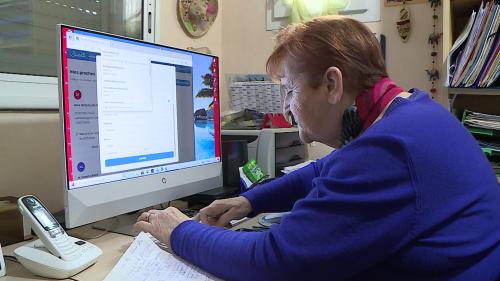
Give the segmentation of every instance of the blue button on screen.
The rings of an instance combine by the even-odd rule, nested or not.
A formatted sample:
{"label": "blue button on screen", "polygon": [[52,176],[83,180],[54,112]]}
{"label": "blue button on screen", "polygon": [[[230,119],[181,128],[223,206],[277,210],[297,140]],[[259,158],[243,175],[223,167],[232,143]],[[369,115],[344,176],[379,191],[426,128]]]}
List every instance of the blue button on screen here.
{"label": "blue button on screen", "polygon": [[105,165],[106,167],[115,166],[134,163],[149,161],[163,159],[173,158],[174,156],[174,152],[169,151],[169,152],[158,153],[145,155],[141,155],[118,158],[110,159],[105,160]]}

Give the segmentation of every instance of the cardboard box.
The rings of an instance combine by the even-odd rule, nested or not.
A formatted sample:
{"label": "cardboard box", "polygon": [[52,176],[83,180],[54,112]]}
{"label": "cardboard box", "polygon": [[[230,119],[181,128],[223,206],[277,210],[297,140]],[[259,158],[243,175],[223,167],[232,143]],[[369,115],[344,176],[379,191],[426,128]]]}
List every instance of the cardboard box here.
{"label": "cardboard box", "polygon": [[23,226],[23,220],[22,216],[17,208],[17,197],[0,197],[0,243],[5,246],[23,241],[25,239],[24,235]]}

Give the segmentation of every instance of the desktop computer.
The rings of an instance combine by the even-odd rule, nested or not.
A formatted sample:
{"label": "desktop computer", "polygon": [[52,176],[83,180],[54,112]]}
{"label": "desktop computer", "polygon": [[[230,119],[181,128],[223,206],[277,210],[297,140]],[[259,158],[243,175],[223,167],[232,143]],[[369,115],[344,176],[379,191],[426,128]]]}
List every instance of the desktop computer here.
{"label": "desktop computer", "polygon": [[58,25],[60,113],[64,148],[64,170],[65,224],[67,228],[76,227],[222,186],[222,173],[219,113],[219,65],[217,57],[71,26]]}

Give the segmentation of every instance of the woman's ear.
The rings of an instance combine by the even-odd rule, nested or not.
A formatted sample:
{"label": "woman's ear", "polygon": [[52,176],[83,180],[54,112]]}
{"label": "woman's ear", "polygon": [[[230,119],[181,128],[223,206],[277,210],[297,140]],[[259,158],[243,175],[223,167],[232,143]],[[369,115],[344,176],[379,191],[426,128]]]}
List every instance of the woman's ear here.
{"label": "woman's ear", "polygon": [[343,92],[343,82],[341,70],[336,67],[331,66],[327,69],[324,75],[324,82],[326,87],[327,93],[327,99],[330,104],[338,104],[342,98]]}

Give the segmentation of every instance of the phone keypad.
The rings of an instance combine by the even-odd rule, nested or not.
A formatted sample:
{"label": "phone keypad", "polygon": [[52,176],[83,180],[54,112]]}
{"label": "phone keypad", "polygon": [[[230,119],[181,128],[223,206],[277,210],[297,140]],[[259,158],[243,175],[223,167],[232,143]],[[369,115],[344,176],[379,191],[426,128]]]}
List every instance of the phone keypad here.
{"label": "phone keypad", "polygon": [[61,258],[67,261],[75,260],[83,256],[87,252],[92,250],[94,246],[93,245],[82,240],[75,240],[75,238],[69,236],[63,231],[60,233],[50,233],[51,237],[56,236],[50,240],[53,242],[54,247],[59,253]]}
{"label": "phone keypad", "polygon": [[54,239],[53,240],[56,247],[60,252],[63,257],[64,255],[64,259],[68,260],[72,260],[78,258],[81,254],[77,246],[73,244],[66,233],[63,233],[65,234],[59,236]]}

